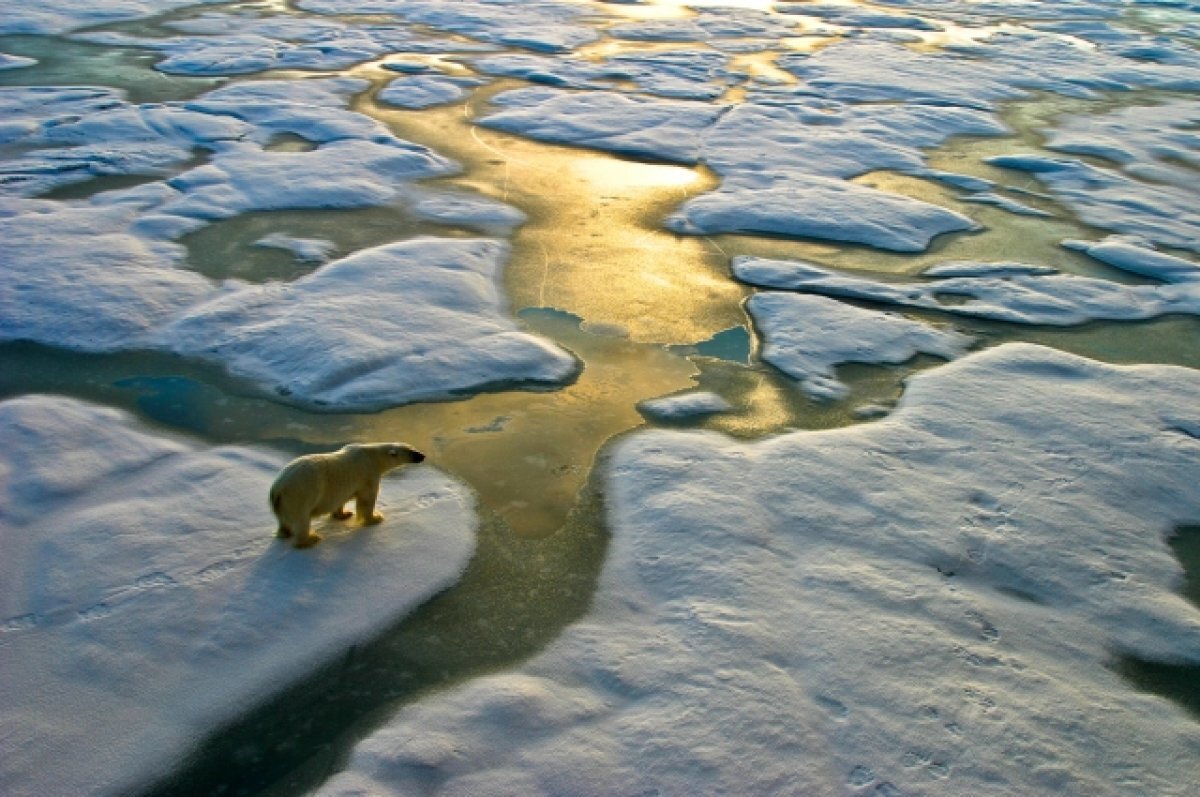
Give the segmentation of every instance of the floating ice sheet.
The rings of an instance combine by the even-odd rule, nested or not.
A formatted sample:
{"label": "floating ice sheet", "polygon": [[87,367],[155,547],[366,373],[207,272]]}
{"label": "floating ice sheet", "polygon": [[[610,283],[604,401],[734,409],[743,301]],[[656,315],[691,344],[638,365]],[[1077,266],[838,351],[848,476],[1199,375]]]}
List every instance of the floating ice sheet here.
{"label": "floating ice sheet", "polygon": [[731,404],[718,394],[707,391],[693,391],[641,402],[638,406],[639,411],[651,418],[668,421],[675,421],[729,411],[733,408]]}
{"label": "floating ice sheet", "polygon": [[762,358],[800,382],[800,388],[816,399],[835,399],[845,396],[849,389],[836,378],[835,367],[847,363],[903,363],[921,353],[952,359],[965,354],[974,339],[952,329],[940,328],[895,314],[861,309],[840,301],[823,297],[762,291],[750,298],[746,307],[764,338]]}
{"label": "floating ice sheet", "polygon": [[584,4],[561,2],[434,2],[426,0],[301,0],[296,4],[303,10],[326,14],[392,14],[403,20],[435,29],[468,36],[483,42],[520,47],[541,52],[567,52],[597,40],[601,36],[594,27],[586,23],[589,8]]}
{"label": "floating ice sheet", "polygon": [[784,182],[748,176],[725,180],[718,190],[690,200],[666,219],[665,226],[676,233],[707,234],[727,232],[761,233],[847,242],[900,252],[919,252],[925,250],[933,238],[944,233],[973,229],[976,223],[961,214],[909,197],[884,192],[838,179],[804,176]]}
{"label": "floating ice sheet", "polygon": [[304,404],[342,408],[375,409],[418,400],[445,398],[482,387],[529,382],[549,384],[565,382],[578,371],[575,358],[548,342],[523,331],[503,313],[497,276],[508,255],[508,244],[497,240],[421,238],[365,250],[332,263],[290,284],[242,285],[178,315],[151,337],[155,346],[215,363]]}
{"label": "floating ice sheet", "polygon": [[384,477],[380,502],[386,521],[366,529],[325,522],[323,543],[301,552],[274,538],[275,521],[267,505],[267,490],[285,460],[275,453],[230,446],[213,448],[155,433],[122,413],[62,397],[28,396],[0,403],[5,442],[0,458],[4,494],[0,520],[0,740],[0,791],[9,797],[128,794],[171,769],[203,736],[267,696],[334,659],[454,582],[473,553],[476,522],[470,491],[428,465]]}
{"label": "floating ice sheet", "polygon": [[689,200],[666,222],[669,229],[690,234],[745,232],[820,238],[864,244],[897,251],[922,251],[937,234],[974,228],[974,222],[958,213],[910,198],[835,179],[879,169],[919,169],[923,162],[920,148],[933,146],[956,134],[995,135],[1005,129],[986,114],[969,109],[924,106],[856,108],[829,101],[806,101],[789,107],[749,104],[721,108],[707,103],[643,99],[605,91],[576,93],[548,87],[505,92],[494,99],[502,110],[481,120],[481,124],[543,140],[586,146],[623,154],[686,163],[704,162],[725,178],[718,190]]}
{"label": "floating ice sheet", "polygon": [[9,0],[0,5],[0,34],[46,34],[61,33],[85,27],[155,16],[176,8],[212,3],[220,3],[226,0],[106,0],[102,3],[80,3],[73,0],[40,0],[36,3],[16,2]]}
{"label": "floating ice sheet", "polygon": [[1067,326],[1098,320],[1144,320],[1171,313],[1200,314],[1200,269],[1187,261],[1116,239],[1094,244],[1071,242],[1072,247],[1091,253],[1100,260],[1135,273],[1171,280],[1163,285],[1128,285],[1108,280],[1053,273],[1020,264],[945,263],[925,273],[933,279],[920,282],[889,282],[842,274],[811,263],[747,257],[734,258],[733,271],[738,278],[758,286],[926,309],[962,316],[987,318],[1015,323]]}
{"label": "floating ice sheet", "polygon": [[[300,404],[372,409],[504,384],[560,382],[576,373],[572,356],[521,330],[504,315],[497,283],[508,249],[497,241],[424,239],[370,251],[333,263],[291,286],[257,286],[231,281],[219,285],[185,269],[178,238],[211,222],[249,211],[403,205],[420,218],[506,233],[525,218],[518,210],[483,196],[417,187],[414,180],[452,173],[458,165],[424,147],[397,139],[380,123],[344,109],[349,97],[366,87],[362,80],[259,81],[220,89],[187,104],[131,105],[109,89],[0,89],[0,105],[12,111],[0,137],[25,149],[0,175],[0,220],[2,340],[27,340],[85,351],[165,349],[216,362]],[[88,177],[153,173],[171,168],[179,173],[132,188],[99,192],[88,200],[70,203],[21,198]],[[271,149],[269,144],[280,135],[299,136],[314,147],[292,151]],[[201,163],[189,164],[197,150],[208,153]]]}
{"label": "floating ice sheet", "polygon": [[914,378],[897,412],[882,421],[824,433],[794,433],[746,445],[712,433],[650,432],[627,437],[617,448],[608,474],[613,537],[591,613],[516,672],[488,676],[405,708],[385,727],[360,743],[347,769],[326,784],[319,794],[669,793],[962,795],[1081,794],[1115,797],[1132,792],[1182,797],[1193,790],[1179,765],[1200,755],[1194,719],[1164,699],[1135,691],[1108,666],[1114,651],[1200,665],[1200,610],[1175,592],[1181,571],[1163,539],[1174,527],[1200,518],[1200,442],[1181,425],[1200,423],[1200,373],[1167,366],[1118,368],[1019,343],[972,355]]}

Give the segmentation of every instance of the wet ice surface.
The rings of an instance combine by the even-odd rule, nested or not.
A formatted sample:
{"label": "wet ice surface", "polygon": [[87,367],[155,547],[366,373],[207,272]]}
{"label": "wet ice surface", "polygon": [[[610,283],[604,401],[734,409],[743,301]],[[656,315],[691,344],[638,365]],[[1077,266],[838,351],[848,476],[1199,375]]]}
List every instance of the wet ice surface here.
{"label": "wet ice surface", "polygon": [[1030,345],[1012,345],[971,356],[913,380],[899,410],[886,420],[848,429],[741,444],[713,434],[658,432],[634,436],[618,446],[610,473],[613,540],[591,614],[527,665],[412,705],[358,747],[348,771],[327,783],[320,794],[626,793],[652,789],[670,793],[1089,794],[1188,794],[1179,764],[1199,755],[1194,720],[1172,704],[1127,689],[1107,664],[1114,649],[1157,658],[1191,660],[1200,644],[1200,610],[1175,592],[1180,572],[1163,539],[1173,526],[1196,518],[1200,445],[1190,432],[1200,421],[1197,372],[1173,367],[1113,368]]}
{"label": "wet ice surface", "polygon": [[425,465],[384,478],[379,505],[386,521],[369,529],[320,521],[325,542],[302,554],[267,534],[259,517],[270,485],[286,457],[235,445],[215,448],[155,432],[122,413],[67,398],[29,396],[0,403],[0,423],[6,431],[0,469],[4,474],[4,507],[0,516],[0,582],[0,645],[5,665],[0,671],[0,790],[9,795],[120,793],[142,786],[185,755],[201,733],[236,716],[255,698],[331,661],[455,581],[473,552],[476,521],[470,489]]}
{"label": "wet ice surface", "polygon": [[[767,373],[825,405],[856,398],[845,365],[953,360],[912,381],[897,413],[887,396],[854,412],[871,425],[741,443],[713,434],[638,432],[620,442],[606,474],[612,546],[591,613],[530,663],[416,702],[364,743],[324,793],[799,792],[869,794],[1188,794],[1182,763],[1197,759],[1194,725],[1173,703],[1135,690],[1109,666],[1115,656],[1200,665],[1200,615],[1175,593],[1180,573],[1162,537],[1198,517],[1196,372],[1166,367],[1119,369],[1024,345],[993,349],[971,322],[998,321],[1035,338],[1041,328],[1200,315],[1196,206],[1200,71],[1195,4],[925,0],[716,8],[643,3],[302,0],[181,9],[185,3],[0,3],[0,34],[78,31],[39,50],[13,36],[0,52],[140,52],[143,73],[180,88],[159,103],[117,70],[80,68],[80,86],[0,88],[0,338],[99,354],[151,350],[216,365],[274,399],[321,411],[359,411],[525,385],[553,386],[633,360],[677,374],[628,414],[678,428],[742,413]],[[425,539],[390,526],[322,544],[309,559],[276,557],[261,525],[211,508],[258,505],[282,454],[174,440],[100,408],[58,398],[27,397],[0,405],[22,445],[6,447],[0,635],[5,660],[0,765],[5,793],[116,792],[176,763],[203,732],[314,667],[456,578],[476,523],[467,487],[424,467],[388,483],[387,505],[421,504],[420,529],[456,532],[414,560],[403,546]],[[716,325],[654,335],[671,349],[616,356],[621,325],[571,315],[584,362],[528,327],[555,307],[510,306],[501,279],[509,259],[539,262],[542,286],[577,267],[547,238],[521,238],[536,218],[510,196],[529,170],[501,135],[707,169],[713,180],[609,233],[630,248],[665,229],[712,249],[755,294]],[[215,280],[189,269],[188,245],[257,214],[393,209],[411,225],[347,252],[322,231],[257,232],[245,245],[291,257],[290,282]],[[545,435],[553,403],[528,417],[508,402],[481,418],[429,416],[434,446],[454,423],[508,455],[512,434]],[[1007,217],[1074,225],[1040,259],[1007,254]],[[677,391],[695,369],[681,357],[717,357],[757,388]],[[585,425],[620,376],[581,391],[562,391],[562,414]],[[304,600],[232,610],[233,594],[285,584]],[[932,169],[931,151],[955,149],[963,137],[995,142],[987,156]],[[1015,130],[1000,120],[1008,106],[1078,100]],[[468,117],[478,128],[429,126],[416,144],[385,122]],[[42,74],[42,56],[0,55],[6,82]],[[925,256],[905,277],[871,273],[888,252]],[[936,255],[972,237],[991,242],[987,260]],[[456,163],[454,135],[474,138],[490,160]],[[851,275],[820,261],[862,246]],[[645,246],[645,259],[681,259],[681,250]],[[171,704],[179,683],[198,684],[196,695]],[[334,567],[316,598],[313,567]],[[382,576],[414,570],[426,586]],[[596,209],[618,191],[597,187]]]}

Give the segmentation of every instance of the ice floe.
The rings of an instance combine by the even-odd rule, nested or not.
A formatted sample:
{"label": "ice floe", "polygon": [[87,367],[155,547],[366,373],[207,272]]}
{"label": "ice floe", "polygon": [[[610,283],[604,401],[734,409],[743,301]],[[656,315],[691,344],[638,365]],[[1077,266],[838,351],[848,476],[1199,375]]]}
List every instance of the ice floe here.
{"label": "ice floe", "polygon": [[249,705],[314,671],[404,615],[457,579],[473,552],[476,522],[470,490],[427,465],[383,479],[380,505],[387,518],[381,525],[358,529],[329,522],[324,543],[302,552],[274,539],[275,521],[267,506],[267,491],[285,456],[234,445],[214,448],[156,433],[123,413],[65,398],[34,395],[0,402],[5,441],[0,460],[4,495],[0,521],[0,656],[0,691],[5,697],[0,726],[0,790],[9,797],[61,794],[126,795],[170,770],[206,733],[237,717]]}
{"label": "ice floe", "polygon": [[276,69],[316,70],[338,70],[396,52],[420,53],[468,52],[491,48],[485,45],[429,38],[400,25],[352,25],[324,19],[293,16],[250,17],[241,15],[211,14],[169,24],[183,34],[165,37],[140,36],[116,31],[83,32],[73,35],[76,39],[102,45],[145,48],[161,52],[164,57],[154,65],[156,69],[169,74],[199,76],[243,75]]}
{"label": "ice floe", "polygon": [[781,13],[813,16],[843,27],[855,29],[892,29],[930,31],[942,30],[943,26],[932,20],[907,14],[885,13],[865,9],[852,5],[813,3],[803,4],[780,4],[776,9]]}
{"label": "ice floe", "polygon": [[329,260],[335,250],[336,246],[334,242],[324,239],[299,238],[281,233],[272,233],[254,242],[256,246],[279,249],[292,253],[297,259],[307,262],[321,263]]}
{"label": "ice floe", "polygon": [[847,39],[810,54],[784,54],[777,59],[778,65],[804,81],[801,90],[848,102],[914,102],[952,104],[967,107],[992,107],[999,101],[1019,97],[1037,89],[1077,97],[1096,97],[1102,92],[1154,89],[1189,91],[1200,89],[1200,52],[1182,63],[1157,63],[1111,53],[1048,34],[1031,32],[997,33],[977,44],[929,52],[918,51],[893,42],[870,39]]}
{"label": "ice floe", "polygon": [[433,75],[413,75],[395,79],[377,93],[377,100],[391,106],[413,109],[421,109],[454,102],[465,97],[470,86],[477,85],[478,81],[468,78],[458,78]]}
{"label": "ice floe", "polygon": [[704,162],[724,178],[718,190],[686,201],[666,222],[668,229],[683,233],[753,232],[839,240],[899,251],[922,251],[937,234],[974,228],[974,221],[958,213],[918,200],[831,178],[853,176],[878,168],[919,170],[923,164],[920,148],[935,146],[954,134],[997,135],[1005,129],[986,114],[969,109],[925,106],[857,108],[829,101],[802,102],[791,107],[751,104],[723,107],[700,102],[643,99],[607,91],[573,92],[548,87],[504,92],[493,99],[502,109],[480,120],[481,124],[543,140],[596,148],[622,154],[686,163]]}
{"label": "ice floe", "polygon": [[697,162],[700,155],[700,134],[721,114],[722,109],[703,102],[652,100],[606,91],[575,93],[547,88],[532,88],[505,92],[492,99],[502,110],[479,120],[482,125],[546,141],[577,145],[622,154],[689,164]]}
{"label": "ice floe", "polygon": [[639,411],[650,418],[666,421],[675,421],[725,412],[734,409],[732,405],[720,395],[709,391],[693,391],[685,393],[644,401],[638,404]]}
{"label": "ice floe", "polygon": [[952,329],[937,327],[895,314],[861,309],[840,301],[819,296],[798,295],[775,292],[761,292],[750,298],[745,306],[765,340],[760,357],[800,382],[801,389],[817,399],[837,399],[846,395],[849,388],[836,378],[835,366],[848,363],[902,363],[922,353],[952,359],[965,354],[974,339]]}
{"label": "ice floe", "polygon": [[1148,182],[1114,170],[1093,165],[1079,159],[1030,154],[993,156],[986,159],[991,165],[1030,173],[1046,186],[1058,199],[1068,205],[1086,223],[1114,232],[1142,237],[1156,244],[1200,253],[1200,219],[1194,212],[1198,195],[1193,185],[1179,185],[1180,179],[1173,179],[1170,183]]}
{"label": "ice floe", "polygon": [[36,59],[23,56],[18,56],[0,52],[0,70],[18,69],[28,67],[37,63]]}
{"label": "ice floe", "polygon": [[[520,211],[480,195],[416,187],[414,180],[455,172],[458,165],[422,146],[399,140],[378,122],[344,109],[349,97],[366,87],[362,80],[262,81],[226,87],[186,104],[132,105],[108,89],[0,89],[0,102],[13,111],[0,135],[25,150],[0,175],[0,201],[0,230],[5,268],[0,274],[0,339],[32,341],[86,351],[165,349],[216,362],[297,403],[367,410],[501,384],[559,382],[575,373],[574,358],[520,329],[504,316],[497,282],[508,248],[493,241],[425,239],[371,251],[331,264],[292,286],[256,286],[232,281],[218,285],[185,268],[181,235],[247,211],[398,205],[425,219],[506,233],[525,218]],[[86,201],[69,203],[25,198],[71,182],[112,174],[155,174],[173,169],[176,175],[130,188],[100,192]],[[279,135],[298,135],[315,146],[295,152],[268,148]],[[364,283],[373,286],[370,301],[353,300]],[[347,290],[350,274],[361,286]],[[208,155],[192,166],[197,151]]]}
{"label": "ice floe", "polygon": [[[1071,154],[1097,156],[1113,161],[1121,167],[1139,169],[1138,174],[1146,174],[1145,169],[1152,166],[1160,168],[1148,174],[1157,178],[1168,176],[1194,183],[1189,172],[1178,169],[1178,163],[1200,168],[1200,101],[1192,99],[1172,99],[1157,105],[1140,105],[1121,108],[1103,114],[1068,116],[1058,121],[1053,129],[1048,131],[1047,148]],[[1175,165],[1164,169],[1168,162]]]}
{"label": "ice floe", "polygon": [[987,264],[965,263],[942,264],[926,272],[922,282],[885,281],[844,274],[811,263],[748,257],[735,258],[731,267],[738,278],[755,285],[937,311],[948,314],[992,319],[1015,323],[1066,326],[1101,320],[1144,320],[1171,313],[1200,314],[1200,269],[1181,259],[1116,239],[1094,244],[1071,242],[1072,247],[1093,254],[1096,259],[1131,272],[1167,280],[1166,284],[1132,285],[1101,279],[1054,273],[1021,264]]}
{"label": "ice floe", "polygon": [[410,23],[427,26],[436,30],[459,34],[487,43],[520,47],[541,52],[567,52],[600,39],[599,32],[585,21],[590,12],[586,4],[566,2],[516,2],[512,0],[500,0],[496,2],[433,2],[429,0],[301,0],[296,5],[303,10],[325,14],[391,14]]}
{"label": "ice floe", "polygon": [[712,100],[718,98],[732,85],[743,77],[726,69],[728,58],[720,53],[702,50],[672,50],[664,52],[618,53],[599,63],[580,58],[555,57],[527,54],[507,54],[475,58],[472,62],[477,69],[491,75],[519,78],[543,85],[577,89],[611,89],[623,82],[632,82],[644,92],[658,97],[700,100]]}
{"label": "ice floe", "polygon": [[913,378],[897,412],[882,421],[824,433],[795,433],[745,445],[716,434],[655,431],[629,436],[615,450],[608,478],[613,536],[592,610],[541,654],[514,672],[490,675],[409,706],[358,746],[346,770],[325,784],[320,795],[566,793],[982,795],[1146,793],[1182,797],[1193,790],[1179,765],[1200,755],[1193,717],[1169,701],[1134,690],[1110,665],[1115,654],[1200,665],[1200,610],[1176,592],[1182,573],[1163,539],[1174,527],[1200,519],[1200,444],[1183,423],[1197,429],[1200,373],[1171,366],[1112,367],[1039,347],[1016,343],[970,356]]}
{"label": "ice floe", "polygon": [[472,390],[509,383],[562,383],[577,373],[576,359],[551,343],[523,331],[503,313],[498,277],[508,255],[508,244],[497,240],[419,238],[357,252],[289,284],[243,285],[179,315],[152,335],[153,345],[193,357],[216,361],[232,372],[305,404],[342,408],[375,409],[418,400],[443,399]]}
{"label": "ice floe", "polygon": [[933,238],[943,233],[973,229],[976,223],[959,213],[901,195],[879,191],[842,180],[812,176],[781,182],[748,176],[726,179],[718,190],[693,199],[667,218],[665,226],[676,233],[705,234],[728,232],[763,233],[856,243],[899,252],[917,252],[925,250]]}
{"label": "ice floe", "polygon": [[4,13],[0,17],[0,34],[45,34],[62,33],[81,28],[122,21],[139,19],[159,15],[177,8],[213,3],[225,2],[225,0],[107,0],[102,3],[79,3],[72,0],[43,0],[36,3],[13,2],[4,4]]}

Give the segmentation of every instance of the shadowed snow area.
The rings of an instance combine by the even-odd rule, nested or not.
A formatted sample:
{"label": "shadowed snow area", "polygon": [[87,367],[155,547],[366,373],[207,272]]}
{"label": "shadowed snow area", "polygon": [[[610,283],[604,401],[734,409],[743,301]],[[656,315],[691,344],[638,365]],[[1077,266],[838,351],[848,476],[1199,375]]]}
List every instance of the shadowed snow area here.
{"label": "shadowed snow area", "polygon": [[402,710],[390,724],[360,744],[347,771],[326,784],[321,795],[388,794],[866,794],[1190,794],[1179,764],[1200,755],[1194,721],[1172,703],[1133,690],[1105,665],[1117,650],[1160,660],[1200,663],[1200,611],[1175,592],[1181,572],[1163,539],[1173,526],[1200,517],[1200,443],[1178,429],[1200,425],[1200,374],[1176,367],[1115,368],[1029,345],[1013,344],[968,357],[914,378],[898,411],[885,421],[823,433],[797,433],[746,445],[709,433],[652,432],[629,437],[616,449],[609,477],[613,539],[591,614],[518,672],[487,677]]}
{"label": "shadowed snow area", "polygon": [[9,797],[130,792],[176,763],[203,734],[390,624],[457,579],[474,550],[474,501],[468,489],[427,465],[384,477],[379,504],[386,521],[366,529],[325,521],[323,543],[300,553],[277,539],[266,505],[268,489],[284,460],[277,454],[231,446],[214,448],[158,435],[121,413],[70,399],[34,395],[0,403],[0,425],[6,430],[0,465],[4,495],[0,518],[0,687],[5,709],[0,721],[0,791]]}

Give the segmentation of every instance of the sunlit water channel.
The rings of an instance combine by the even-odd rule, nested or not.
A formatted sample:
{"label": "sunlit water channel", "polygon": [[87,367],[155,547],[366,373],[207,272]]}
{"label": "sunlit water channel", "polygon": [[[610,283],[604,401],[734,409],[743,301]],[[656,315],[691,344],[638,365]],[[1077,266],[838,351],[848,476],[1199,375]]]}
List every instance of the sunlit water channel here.
{"label": "sunlit water channel", "polygon": [[[387,124],[402,138],[429,146],[463,164],[463,175],[434,182],[491,196],[522,209],[529,220],[515,232],[504,284],[514,318],[575,354],[584,365],[576,381],[553,391],[497,390],[450,402],[422,403],[369,414],[313,413],[280,402],[214,368],[158,354],[83,355],[26,344],[0,345],[0,395],[59,392],[129,409],[156,425],[215,443],[257,444],[297,454],[360,440],[403,439],[426,451],[437,466],[463,480],[478,494],[482,524],[478,553],[460,583],[381,636],[214,734],[191,760],[153,789],[154,793],[300,794],[336,769],[353,743],[402,704],[433,688],[520,661],[538,650],[587,607],[605,549],[602,473],[596,466],[608,441],[647,424],[637,403],[698,386],[726,397],[734,411],[686,424],[750,438],[796,429],[830,428],[860,422],[859,406],[888,406],[900,396],[905,375],[938,362],[926,357],[901,366],[847,366],[839,374],[852,388],[844,402],[816,402],[756,357],[757,336],[741,304],[752,291],[729,277],[729,258],[741,254],[794,258],[883,275],[908,275],[946,259],[1019,260],[1122,281],[1130,278],[1058,246],[1063,239],[1100,237],[1051,198],[1020,198],[1054,214],[1049,221],[961,201],[953,190],[933,181],[889,173],[865,174],[859,181],[957,209],[983,223],[983,231],[942,237],[923,255],[894,255],[862,247],[746,236],[684,237],[663,231],[660,220],[683,200],[715,187],[717,178],[705,169],[637,162],[573,148],[542,144],[474,125],[493,93],[520,83],[495,81],[458,104],[422,111],[399,110],[376,102],[375,92],[395,75],[374,62],[344,72],[372,81],[353,107]],[[317,267],[252,243],[270,231],[329,239],[339,255],[420,234],[460,236],[488,234],[488,229],[451,228],[414,220],[395,207],[362,210],[254,213],[212,225],[186,239],[191,268],[215,279],[291,280]],[[116,86],[138,102],[190,98],[225,80],[167,77],[151,69],[155,57],[134,48],[98,48],[52,37],[4,37],[0,51],[40,58],[37,68],[0,72],[3,84],[61,85],[82,82]],[[1138,324],[1097,323],[1069,329],[1031,328],[976,320],[955,322],[988,344],[1026,339],[1115,363],[1164,362],[1200,367],[1200,324],[1194,318],[1172,317]],[[1060,113],[1097,112],[1107,106],[1036,97],[1005,109],[1013,137],[953,140],[928,156],[931,166],[1014,185],[1013,178],[981,163],[986,155],[1029,150],[1042,144],[1037,131]],[[122,185],[95,181],[53,196],[66,201]],[[677,2],[627,11],[645,18],[685,13]],[[271,531],[265,505],[244,510]]]}

